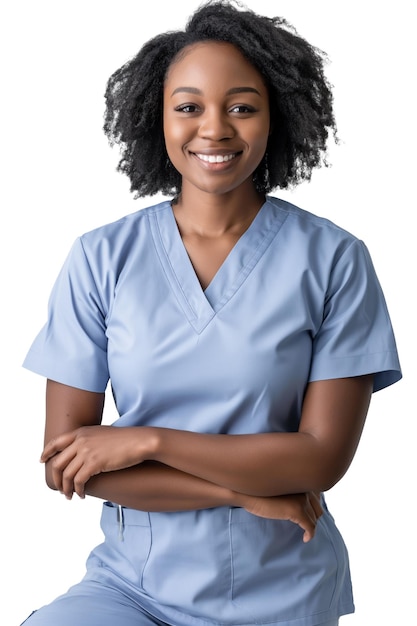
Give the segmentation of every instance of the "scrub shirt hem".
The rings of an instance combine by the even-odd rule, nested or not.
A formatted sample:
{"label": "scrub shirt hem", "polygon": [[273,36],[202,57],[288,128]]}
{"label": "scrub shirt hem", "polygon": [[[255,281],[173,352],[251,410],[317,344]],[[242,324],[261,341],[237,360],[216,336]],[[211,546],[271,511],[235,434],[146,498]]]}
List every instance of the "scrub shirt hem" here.
{"label": "scrub shirt hem", "polygon": [[318,363],[319,357],[316,356],[316,363],[314,363],[309,378],[309,382],[361,376],[370,374],[374,374],[374,392],[379,391],[401,380],[402,375],[396,352],[391,351],[371,354],[359,355],[353,355],[348,357],[327,359],[323,364]]}
{"label": "scrub shirt hem", "polygon": [[91,377],[91,372],[78,368],[72,375],[68,372],[68,368],[64,368],[62,372],[60,371],[59,364],[56,359],[49,360],[40,354],[33,351],[29,351],[22,365],[22,367],[30,371],[43,377],[68,386],[96,393],[104,393],[106,389],[108,380],[104,381],[95,379]]}

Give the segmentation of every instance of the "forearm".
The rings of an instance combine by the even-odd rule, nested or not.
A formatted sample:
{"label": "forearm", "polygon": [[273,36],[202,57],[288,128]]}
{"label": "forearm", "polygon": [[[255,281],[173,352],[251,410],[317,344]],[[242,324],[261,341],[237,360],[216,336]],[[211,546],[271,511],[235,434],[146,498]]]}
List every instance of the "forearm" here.
{"label": "forearm", "polygon": [[239,493],[265,497],[285,494],[324,490],[327,486],[321,449],[319,443],[310,434],[296,433],[272,433],[249,435],[210,435],[166,429],[156,429],[157,441],[154,458],[159,461],[186,473]]}
{"label": "forearm", "polygon": [[139,466],[94,476],[87,483],[86,493],[127,507],[150,512],[174,512],[212,508],[222,506],[238,506],[257,516],[273,519],[287,520],[299,525],[303,531],[303,541],[308,541],[314,536],[317,520],[323,512],[319,499],[315,494],[302,494],[269,498],[257,497],[236,493],[203,480],[155,462],[145,462]]}
{"label": "forearm", "polygon": [[149,436],[151,458],[188,473],[236,492],[258,496],[269,496],[309,492],[321,492],[331,488],[346,472],[355,454],[365,420],[372,391],[373,376],[318,381],[309,385],[304,398],[302,414],[298,432],[237,435],[214,435],[163,429],[151,429]]}
{"label": "forearm", "polygon": [[314,536],[317,522],[323,511],[317,494],[309,493],[267,498],[236,493],[230,490],[156,462],[150,461],[129,468],[96,474],[88,480],[82,498],[86,494],[116,503],[126,507],[149,512],[171,512],[192,511],[227,506],[234,506],[243,508],[253,515],[270,519],[288,520],[299,526],[303,531],[303,541],[308,541]]}
{"label": "forearm", "polygon": [[238,505],[239,496],[230,490],[225,488],[159,463],[151,462],[145,462],[138,466],[112,472],[103,473],[92,477],[86,484],[85,493],[89,495],[139,510],[158,512],[205,509],[219,506]]}

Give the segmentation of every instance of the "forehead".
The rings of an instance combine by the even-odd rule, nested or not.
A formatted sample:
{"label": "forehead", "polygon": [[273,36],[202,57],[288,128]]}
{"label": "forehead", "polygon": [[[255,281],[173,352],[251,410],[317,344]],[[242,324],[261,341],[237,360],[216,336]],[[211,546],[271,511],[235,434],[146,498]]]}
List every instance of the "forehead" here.
{"label": "forehead", "polygon": [[168,69],[165,85],[180,82],[181,84],[202,83],[215,79],[217,83],[224,80],[239,83],[243,80],[245,84],[252,83],[265,86],[262,75],[244,56],[237,47],[230,43],[213,41],[193,43],[181,50]]}

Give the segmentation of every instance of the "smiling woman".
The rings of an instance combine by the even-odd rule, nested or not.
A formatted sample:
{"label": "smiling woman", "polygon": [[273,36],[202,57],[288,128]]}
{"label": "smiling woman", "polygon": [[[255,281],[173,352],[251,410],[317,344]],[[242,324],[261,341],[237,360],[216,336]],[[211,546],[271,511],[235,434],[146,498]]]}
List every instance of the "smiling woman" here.
{"label": "smiling woman", "polygon": [[[239,238],[253,220],[264,200],[253,184],[253,174],[264,157],[270,132],[269,94],[262,76],[245,58],[235,46],[226,43],[206,42],[192,45],[183,50],[179,59],[173,62],[168,72],[164,88],[164,107],[163,111],[165,146],[171,163],[181,175],[181,192],[173,205],[174,214],[191,262],[203,288],[207,287]],[[201,207],[199,219],[196,219],[195,203],[208,206],[206,215]],[[237,202],[241,208],[236,210]]]}
{"label": "smiling woman", "polygon": [[[172,197],[85,233],[76,240],[58,276],[50,298],[48,320],[35,339],[24,361],[25,367],[47,377],[45,443],[42,455],[48,486],[71,499],[75,495],[102,499],[103,543],[91,550],[84,579],[27,619],[28,626],[202,625],[336,626],[340,616],[354,611],[347,549],[322,494],[345,476],[359,444],[372,394],[400,380],[401,370],[385,299],[365,244],[344,229],[269,193],[310,178],[312,170],[325,162],[328,134],[336,132],[331,92],[323,71],[323,56],[280,18],[267,18],[223,0],[203,4],[190,18],[184,31],[164,33],[146,42],[137,55],[112,75],[107,86],[105,131],[111,143],[118,142],[123,149],[119,169],[129,175],[132,192],[139,196],[170,192]],[[102,423],[105,390],[110,383],[119,417],[111,427]]]}
{"label": "smiling woman", "polygon": [[[254,215],[253,203],[257,212],[261,201],[253,186],[252,176],[265,154],[270,130],[269,94],[261,75],[233,45],[213,42],[192,45],[183,52],[181,58],[173,63],[167,75],[164,90],[164,128],[165,144],[170,161],[182,177],[182,194],[193,194],[194,189],[211,194],[226,194],[239,188],[246,197],[248,213]],[[176,204],[181,204],[181,195]]]}

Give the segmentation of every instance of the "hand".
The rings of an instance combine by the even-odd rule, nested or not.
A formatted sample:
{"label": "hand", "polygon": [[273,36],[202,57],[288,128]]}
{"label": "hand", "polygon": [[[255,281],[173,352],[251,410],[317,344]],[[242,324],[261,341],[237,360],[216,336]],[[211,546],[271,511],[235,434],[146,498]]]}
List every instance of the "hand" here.
{"label": "hand", "polygon": [[151,429],[134,427],[130,428],[122,428],[98,425],[100,426],[84,426],[58,436],[47,443],[42,453],[40,461],[45,463],[50,460],[52,471],[53,480],[57,489],[69,499],[76,493],[83,499],[85,495],[84,490],[86,482],[93,476],[100,473],[113,471],[133,466],[146,460],[147,444]]}
{"label": "hand", "polygon": [[271,497],[265,497],[245,496],[242,503],[243,508],[249,512],[257,516],[272,519],[288,520],[298,525],[304,530],[303,541],[308,542],[313,538],[318,519],[322,515],[323,511],[320,501],[320,494],[312,492],[295,494]]}

